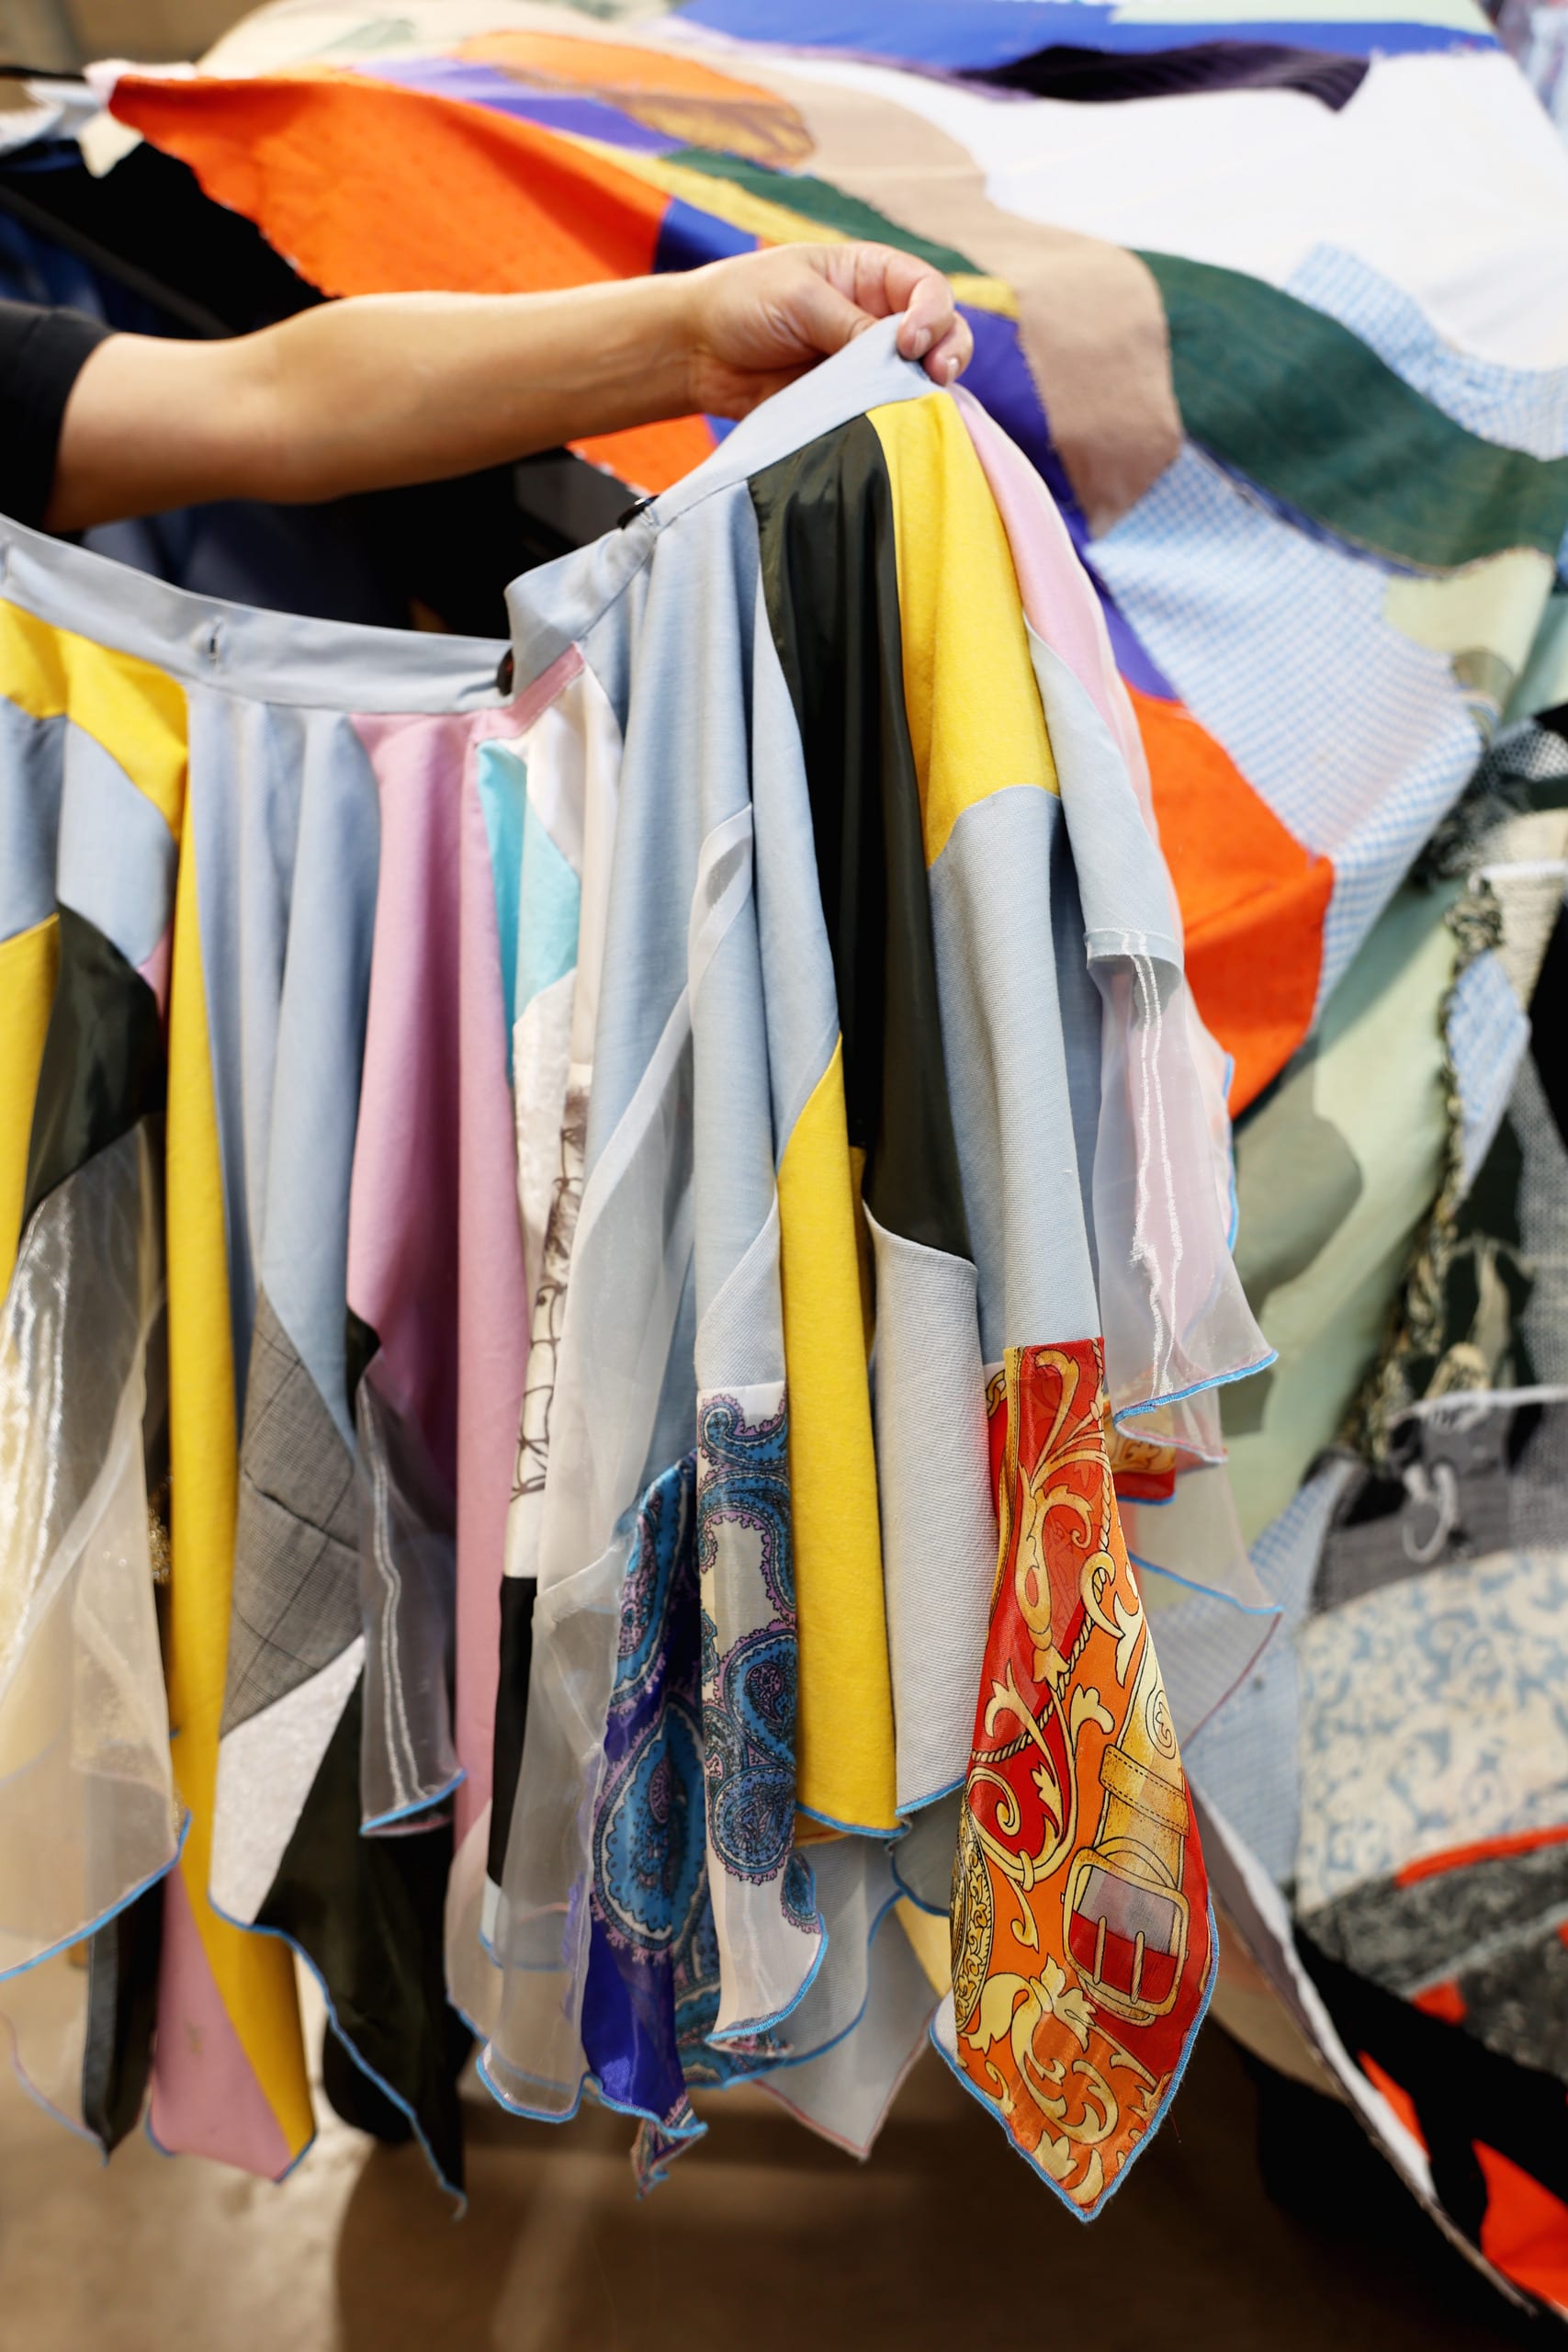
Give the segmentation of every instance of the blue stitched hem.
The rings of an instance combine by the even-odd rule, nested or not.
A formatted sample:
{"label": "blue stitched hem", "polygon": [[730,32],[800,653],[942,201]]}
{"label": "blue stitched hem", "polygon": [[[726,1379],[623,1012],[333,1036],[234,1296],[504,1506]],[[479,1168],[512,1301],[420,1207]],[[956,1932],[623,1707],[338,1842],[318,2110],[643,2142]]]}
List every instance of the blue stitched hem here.
{"label": "blue stitched hem", "polygon": [[1265,1617],[1278,1617],[1283,1613],[1282,1604],[1271,1601],[1259,1604],[1247,1604],[1216,1588],[1204,1585],[1144,1557],[1129,1549],[1128,1557],[1138,1569],[1161,1576],[1192,1592],[1217,1600],[1245,1615]]}
{"label": "blue stitched hem", "polygon": [[[331,2029],[353,2063],[406,2118],[442,2189],[456,2200],[455,2220],[467,2211],[467,2193],[447,2177],[428,2142],[413,2108],[363,2056],[341,2025],[326,1978],[312,1957],[295,1938],[284,1929],[258,1923],[247,1923],[224,1912],[209,1894],[208,1901],[213,1914],[243,1933],[271,1938],[284,1943],[313,1976],[323,1998]],[[300,2161],[314,2141],[310,2141],[276,2178],[281,2183]]]}
{"label": "blue stitched hem", "polygon": [[446,1783],[428,1795],[420,1798],[404,1806],[377,1815],[362,1817],[359,1835],[369,1836],[390,1826],[412,1817],[433,1807],[453,1793],[468,1779],[467,1769],[460,1767]]}
{"label": "blue stitched hem", "polygon": [[818,1809],[801,1803],[797,1799],[795,1810],[809,1819],[846,1836],[856,1836],[879,1840],[898,1835],[905,1825],[896,1820],[892,1825],[871,1825],[842,1821]]}
{"label": "blue stitched hem", "polygon": [[798,1989],[784,2008],[755,2020],[740,2022],[709,2033],[704,2038],[709,2046],[721,2050],[729,2042],[773,2030],[791,2016],[812,1986],[827,1954],[829,1939],[829,1929],[818,1906],[817,1914],[819,1939],[810,1969]]}
{"label": "blue stitched hem", "polygon": [[1200,1394],[1252,1377],[1270,1368],[1278,1360],[1278,1351],[1271,1348],[1263,1355],[1244,1366],[1195,1382],[1186,1388],[1155,1396],[1140,1403],[1113,1408],[1112,1420],[1119,1430],[1126,1420],[1188,1400]]}

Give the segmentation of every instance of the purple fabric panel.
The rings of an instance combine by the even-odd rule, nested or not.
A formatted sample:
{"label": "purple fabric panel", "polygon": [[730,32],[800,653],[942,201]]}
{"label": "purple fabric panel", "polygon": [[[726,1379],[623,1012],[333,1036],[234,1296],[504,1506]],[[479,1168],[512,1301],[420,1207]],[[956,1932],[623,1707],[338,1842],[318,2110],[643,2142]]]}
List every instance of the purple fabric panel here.
{"label": "purple fabric panel", "polygon": [[[1122,21],[1118,8],[1098,0],[905,0],[890,10],[884,0],[687,0],[680,15],[730,36],[928,66],[971,71],[1003,66],[1055,44],[1129,54],[1152,53],[1226,40],[1236,36],[1237,25],[1169,14],[1155,20]],[[1495,46],[1495,36],[1406,21],[1281,19],[1245,25],[1250,43],[1362,56]]]}
{"label": "purple fabric panel", "polygon": [[536,90],[498,68],[475,62],[436,56],[371,62],[359,69],[369,76],[458,101],[482,106],[565,134],[591,138],[639,152],[661,155],[674,152],[682,142],[646,125],[606,101],[565,91],[557,93]]}

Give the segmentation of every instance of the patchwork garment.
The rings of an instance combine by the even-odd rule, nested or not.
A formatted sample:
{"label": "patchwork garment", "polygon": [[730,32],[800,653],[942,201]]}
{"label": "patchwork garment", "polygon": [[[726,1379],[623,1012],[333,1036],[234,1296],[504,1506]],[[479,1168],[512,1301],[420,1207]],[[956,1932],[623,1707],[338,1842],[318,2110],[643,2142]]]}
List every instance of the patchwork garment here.
{"label": "patchwork garment", "polygon": [[[1111,1453],[1145,1494],[1218,1459],[1213,1386],[1267,1361],[1231,1266],[1223,1070],[1183,989],[1178,918],[1147,817],[1136,735],[1087,582],[1045,493],[994,425],[897,359],[886,327],[739,427],[710,464],[599,545],[512,590],[518,679],[576,749],[520,777],[501,892],[519,908],[551,864],[529,827],[581,845],[578,878],[554,899],[562,943],[514,1025],[521,1169],[557,1171],[539,1226],[535,1323],[509,1538],[493,1804],[459,1852],[449,1906],[448,1971],[497,2095],[529,2114],[570,2113],[585,2083],[641,2117],[644,2176],[694,2134],[689,2086],[750,2072],[847,2146],[867,2146],[937,1998],[892,1907],[902,1884],[945,1911],[956,1837],[997,1838],[994,1755],[1032,1736],[1055,1776],[1051,1834],[1012,1853],[1039,1981],[1085,1986],[1071,2016],[1169,2022],[1122,2051],[1123,2022],[1094,2030],[1120,2105],[1042,2136],[978,2047],[972,2007],[937,2038],[1070,2199],[1092,2211],[1165,2101],[1213,1973],[1213,1936],[1171,1722],[1117,1523]],[[1124,1768],[1162,1825],[1148,1854],[1131,1854],[1106,1792]],[[997,1486],[1022,1476],[1031,1498],[1027,1553],[998,1568]],[[987,1369],[1003,1364],[1034,1453],[1005,1470]],[[558,1038],[548,1092],[521,1070],[525,1024]],[[1050,1432],[1055,1365],[1070,1366],[1069,1441]],[[979,1916],[959,1877],[969,1997]],[[1018,1663],[1015,1589],[1042,1644]],[[900,1859],[928,1817],[935,1871]],[[1026,1713],[1010,1734],[995,1728],[1004,1688]],[[1081,1659],[1092,1628],[1111,1628],[1111,1655]],[[1111,1763],[1097,1725],[1125,1731]]]}
{"label": "patchwork garment", "polygon": [[[711,1946],[759,1997],[725,2013],[725,2064],[754,2068],[777,2095],[857,2146],[897,2076],[891,2027],[874,2051],[852,2031],[923,1986],[900,1978],[958,1848],[960,1939],[937,2037],[1081,2211],[1156,2114],[1179,2062],[1208,1934],[1193,1829],[1154,1707],[1155,1645],[1212,1871],[1236,1937],[1262,1962],[1299,2035],[1440,2222],[1518,2290],[1568,2311],[1568,2182],[1554,2003],[1561,1892],[1560,1532],[1551,1508],[1555,1416],[1567,1380],[1568,156],[1479,12],[1441,0],[1326,17],[1110,9],[1089,0],[779,11],[768,0],[703,0],[633,25],[477,4],[262,12],[177,83],[125,75],[112,103],[329,291],[554,284],[690,266],[723,253],[863,234],[947,270],[976,340],[959,411],[1002,520],[1050,746],[1017,732],[993,616],[985,684],[1011,762],[942,833],[946,674],[928,742],[918,661],[924,594],[899,490],[921,427],[888,426],[889,393],[833,454],[805,436],[749,475],[765,626],[753,631],[754,697],[799,731],[809,842],[784,884],[779,795],[764,755],[742,795],[705,803],[675,882],[692,973],[741,999],[737,946],[709,951],[749,800],[778,1241],[766,1182],[730,1177],[716,1195],[736,1210],[728,1254],[644,1282],[651,1361],[700,1356],[693,1393],[607,1478],[592,1577],[581,1540],[548,1566],[553,1448],[572,1427],[574,1222],[651,1055],[602,951],[615,860],[590,849],[637,765],[626,681],[671,543],[634,561],[614,651],[590,652],[591,598],[529,657],[534,673],[577,643],[614,720],[584,745],[569,822],[535,759],[498,868],[502,942],[536,886],[552,910],[509,996],[527,1285],[535,1323],[503,1596],[495,1804],[458,1852],[450,1950],[513,2096],[558,2113],[587,2074],[646,2116],[641,2162],[655,2167],[687,2135],[694,2070],[722,2044],[671,2023]],[[1245,1296],[1278,1353],[1260,1377],[1214,1395],[1208,1375],[1257,1351],[1212,1329],[1218,1255],[1190,1246],[1177,1265],[1142,1171],[1136,1120],[1118,1146],[1105,1107],[1138,1102],[1173,948],[1229,1071]],[[905,805],[840,549],[881,548],[886,473],[919,856],[877,811]],[[723,422],[688,418],[584,446],[638,490],[679,499]],[[1089,1203],[1090,1291],[1038,1295],[1016,1237],[1038,1229],[1038,1200]],[[780,909],[821,904],[832,1012],[806,996],[798,1035],[769,961]],[[1127,787],[1156,818],[1179,913],[1151,911],[1127,854]],[[829,1466],[855,1538],[842,1590],[823,1588],[812,1482]],[[577,1778],[571,1824],[527,1817],[525,1740]],[[819,1609],[843,1606],[873,1670],[824,1683]],[[967,1563],[968,1634],[930,1635],[951,1600],[925,1531]],[[852,1329],[857,1295],[872,1376],[846,1346],[835,1386],[814,1395],[818,1331]],[[709,1545],[696,1500],[711,1400],[728,1447]],[[713,1024],[691,979],[693,1108],[713,1101]],[[824,1125],[844,1136],[837,1223],[807,1185]],[[1059,1027],[1072,1147],[1033,1116]],[[700,1723],[713,1770],[697,1856],[682,1722]],[[1218,1104],[1197,1032],[1161,1102]],[[799,1219],[837,1285],[797,1317]],[[1020,893],[1048,831],[1051,956]],[[1213,1166],[1224,1141],[1207,1112],[1172,1164]],[[1109,1518],[1085,1399],[1103,1384]],[[693,1197],[722,1164],[699,1118]],[[501,1988],[553,1987],[505,2024]],[[690,1464],[692,1509],[654,1499]],[[669,1544],[689,1529],[698,1565],[677,1574]],[[827,1778],[817,1724],[845,1726]],[[1027,1165],[1032,1229],[1005,1172]]]}
{"label": "patchwork garment", "polygon": [[[1217,1385],[1267,1361],[1233,1265],[1224,1065],[1194,1014],[1134,727],[1091,590],[1046,492],[992,423],[897,357],[890,322],[760,413],[685,482],[593,547],[514,585],[512,678],[493,645],[306,625],[193,598],[7,527],[1,619],[8,1252],[0,1407],[6,1478],[0,1955],[20,2065],[67,2119],[108,2147],[147,2109],[157,2141],[281,2176],[311,2129],[289,1947],[313,1967],[345,2050],[461,2192],[457,2074],[470,2030],[507,2105],[562,2116],[585,2086],[635,2117],[645,2181],[697,2133],[693,2090],[750,2076],[840,2145],[864,2152],[927,2031],[1076,2210],[1092,2212],[1161,2111],[1205,2002],[1214,1959],[1201,1849],[1113,1486],[1168,1500],[1218,1464]],[[1246,1616],[1232,1539],[1204,1598]]]}

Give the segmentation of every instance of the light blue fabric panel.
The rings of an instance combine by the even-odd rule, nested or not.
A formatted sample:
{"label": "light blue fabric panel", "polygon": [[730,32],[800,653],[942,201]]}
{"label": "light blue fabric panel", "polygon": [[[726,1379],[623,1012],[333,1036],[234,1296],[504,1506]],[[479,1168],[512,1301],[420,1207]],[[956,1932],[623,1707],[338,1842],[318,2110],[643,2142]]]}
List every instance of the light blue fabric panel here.
{"label": "light blue fabric panel", "polygon": [[[1275,1630],[1243,1682],[1183,1745],[1184,1762],[1198,1790],[1210,1799],[1278,1882],[1286,1881],[1294,1871],[1300,1827],[1298,1765],[1299,1693],[1294,1633],[1304,1618],[1327,1524],[1353,1465],[1342,1460],[1326,1462],[1250,1548],[1258,1580],[1282,1611]],[[1209,1600],[1192,1610],[1160,1613],[1156,1629],[1162,1669],[1172,1690],[1182,1674],[1187,1647],[1207,1643],[1213,1614],[1226,1605]]]}
{"label": "light blue fabric panel", "polygon": [[1150,490],[1095,547],[1096,565],[1149,650],[1199,722],[1216,738],[1281,822],[1307,847],[1333,857],[1337,880],[1325,922],[1319,1009],[1438,820],[1456,798],[1479,757],[1481,740],[1445,657],[1400,634],[1382,618],[1389,571],[1282,520],[1189,444]]}
{"label": "light blue fabric panel", "polygon": [[1459,1087],[1463,1151],[1463,1181],[1467,1190],[1478,1173],[1504,1116],[1520,1062],[1529,1045],[1529,1023],[1515,995],[1500,956],[1490,950],[1475,957],[1458,978],[1449,1006],[1448,1038]]}
{"label": "light blue fabric panel", "polygon": [[[1052,926],[1054,867],[1066,847],[1060,802],[1034,786],[1003,790],[963,812],[930,874],[944,1052],[970,1238],[978,1275],[982,1354],[987,1364],[998,1361],[1007,1346],[1055,1343],[1099,1335],[1100,1316],[1091,1266],[1072,1099]],[[1052,1219],[1054,1247],[1040,1248],[1041,1216]],[[1075,1053],[1088,1052],[1088,1037],[1074,1036]],[[1093,1075],[1098,1088],[1099,1040],[1095,1031]]]}
{"label": "light blue fabric panel", "polygon": [[56,858],[62,761],[63,717],[39,721],[7,700],[0,699],[0,941],[33,927],[54,912]]}
{"label": "light blue fabric panel", "polygon": [[354,1442],[344,1390],[348,1182],[356,1117],[379,845],[379,811],[370,763],[346,715],[276,707],[194,687],[190,693],[190,785],[215,1102],[227,1211],[237,1407],[242,1417],[258,1283],[264,1281],[274,1306],[350,1444]]}
{"label": "light blue fabric panel", "polygon": [[477,784],[487,835],[496,904],[506,1035],[508,1079],[513,1077],[513,1032],[516,1020],[535,996],[565,976],[575,966],[581,910],[581,880],[550,837],[528,801],[526,761],[516,743],[491,741],[479,745],[476,763]]}
{"label": "light blue fabric panel", "polygon": [[367,1022],[379,854],[379,800],[368,758],[347,716],[318,713],[306,722],[297,855],[276,1029],[276,1064],[269,1147],[262,1278],[269,1301],[318,1386],[347,1445],[355,1444],[345,1377],[346,1274],[349,1199]]}
{"label": "light blue fabric panel", "polygon": [[[510,1041],[513,1022],[536,996],[566,976],[576,965],[581,915],[581,888],[580,877],[557,845],[529,803],[523,812],[521,886],[514,928],[514,962],[507,963],[507,931],[502,933],[503,968],[509,972],[508,1034]],[[479,754],[481,790],[487,753],[500,746],[484,746]]]}
{"label": "light blue fabric panel", "polygon": [[1083,915],[1084,943],[1090,957],[1135,954],[1156,958],[1180,970],[1182,953],[1174,931],[1171,888],[1162,860],[1148,831],[1119,748],[1078,678],[1026,622],[1031,657],[1050,737]]}
{"label": "light blue fabric panel", "polygon": [[277,1025],[297,850],[303,755],[303,720],[298,713],[194,687],[189,694],[189,840],[194,843],[215,1113],[225,1198],[237,1420],[242,1423],[260,1255],[265,1223],[267,1167]]}
{"label": "light blue fabric panel", "polygon": [[[521,576],[506,592],[519,685],[526,686],[570,646],[589,639],[601,618],[633,587],[658,537],[669,526],[714,497],[744,490],[750,476],[871,408],[924,395],[933,388],[919,364],[901,359],[896,348],[897,320],[889,318],[857,338],[828,365],[812,370],[744,419],[700,467],[593,544]],[[626,630],[617,627],[604,641],[582,645],[623,726],[627,716]]]}
{"label": "light blue fabric panel", "polygon": [[839,1035],[839,1014],[831,953],[822,910],[812,810],[796,715],[772,634],[761,584],[759,580],[754,619],[752,787],[759,936],[769,1024],[769,1068],[774,1157],[780,1159],[807,1101],[830,1060]]}
{"label": "light blue fabric panel", "polygon": [[1457,422],[1480,436],[1545,460],[1568,453],[1568,368],[1532,369],[1490,361],[1461,351],[1445,340],[1414,298],[1359,256],[1326,243],[1314,248],[1287,281],[1288,292],[1340,322],[1371,348],[1391,370]]}
{"label": "light blue fabric panel", "polygon": [[517,1011],[517,966],[527,785],[526,763],[514,745],[489,741],[479,746],[476,761],[477,786],[486,831],[495,899],[502,974],[508,1079],[513,1075],[513,1031]]}
{"label": "light blue fabric panel", "polygon": [[632,691],[624,740],[617,823],[607,910],[607,950],[601,988],[586,1156],[590,1179],[609,1136],[620,1123],[686,982],[688,933],[702,842],[707,831],[745,802],[749,767],[750,628],[758,570],[756,526],[750,498],[743,486],[710,499],[652,548],[637,597],[621,597],[592,634],[586,651],[598,673],[601,639],[615,637],[628,649]]}
{"label": "light blue fabric panel", "polygon": [[57,899],[94,922],[134,967],[141,965],[157,945],[173,915],[177,849],[165,820],[95,738],[67,719],[62,741],[63,781],[61,798],[56,889]]}

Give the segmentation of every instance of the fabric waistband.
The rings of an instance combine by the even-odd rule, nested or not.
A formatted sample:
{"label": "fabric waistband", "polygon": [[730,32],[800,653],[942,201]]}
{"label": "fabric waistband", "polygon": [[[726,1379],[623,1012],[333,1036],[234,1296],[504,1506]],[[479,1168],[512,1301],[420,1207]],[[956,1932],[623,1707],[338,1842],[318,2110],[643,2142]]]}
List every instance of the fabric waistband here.
{"label": "fabric waistband", "polygon": [[266,610],[189,593],[99,554],[53,538],[0,515],[0,600],[18,605],[39,620],[160,668],[181,680],[267,703],[368,714],[462,712],[506,705],[496,681],[506,641],[343,623]]}

